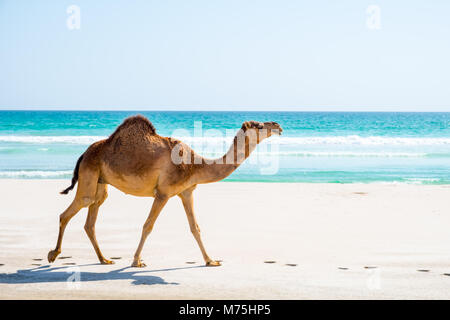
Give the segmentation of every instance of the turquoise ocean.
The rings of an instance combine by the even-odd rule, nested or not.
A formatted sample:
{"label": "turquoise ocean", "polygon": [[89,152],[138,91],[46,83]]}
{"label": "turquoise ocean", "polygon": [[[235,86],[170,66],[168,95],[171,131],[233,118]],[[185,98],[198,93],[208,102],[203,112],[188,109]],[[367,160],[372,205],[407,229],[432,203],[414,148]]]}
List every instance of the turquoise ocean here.
{"label": "turquoise ocean", "polygon": [[18,178],[37,179],[70,178],[77,159],[91,143],[108,136],[126,117],[136,114],[142,114],[150,119],[160,135],[177,137],[193,147],[199,154],[212,158],[220,156],[227,151],[233,135],[245,120],[274,121],[280,123],[284,130],[282,136],[268,139],[262,143],[246,162],[225,181],[294,182],[335,183],[399,183],[424,184],[450,184],[450,113],[362,113],[340,112],[231,112],[85,111],[0,111],[0,178]]}

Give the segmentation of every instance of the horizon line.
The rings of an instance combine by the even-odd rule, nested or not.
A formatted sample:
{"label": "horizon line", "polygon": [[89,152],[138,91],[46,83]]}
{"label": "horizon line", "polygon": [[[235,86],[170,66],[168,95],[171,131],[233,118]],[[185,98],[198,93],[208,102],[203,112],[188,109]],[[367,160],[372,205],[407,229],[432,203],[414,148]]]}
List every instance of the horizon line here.
{"label": "horizon line", "polygon": [[0,106],[0,111],[45,111],[62,112],[66,111],[69,112],[73,111],[88,112],[96,112],[100,111],[113,112],[328,112],[343,113],[347,112],[362,113],[450,113],[450,106],[448,111],[438,110],[424,111],[426,110],[373,110],[333,110],[327,109],[315,110],[309,109],[299,110],[279,109],[255,110],[254,108],[250,109],[240,109],[236,110],[222,109],[204,110],[206,109],[165,109],[125,109],[97,109],[93,108],[81,109],[77,108],[69,109],[43,108],[18,108],[4,109]]}

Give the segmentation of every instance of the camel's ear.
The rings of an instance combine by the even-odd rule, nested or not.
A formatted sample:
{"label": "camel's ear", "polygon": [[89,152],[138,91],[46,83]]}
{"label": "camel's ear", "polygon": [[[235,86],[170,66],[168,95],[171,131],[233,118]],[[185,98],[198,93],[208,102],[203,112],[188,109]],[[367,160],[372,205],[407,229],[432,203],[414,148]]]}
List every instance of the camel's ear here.
{"label": "camel's ear", "polygon": [[241,128],[244,132],[248,130],[250,126],[249,122],[247,121],[243,123]]}
{"label": "camel's ear", "polygon": [[255,121],[248,121],[244,122],[241,129],[244,131],[245,131],[251,128],[258,129],[263,129],[263,127],[264,127],[262,123]]}

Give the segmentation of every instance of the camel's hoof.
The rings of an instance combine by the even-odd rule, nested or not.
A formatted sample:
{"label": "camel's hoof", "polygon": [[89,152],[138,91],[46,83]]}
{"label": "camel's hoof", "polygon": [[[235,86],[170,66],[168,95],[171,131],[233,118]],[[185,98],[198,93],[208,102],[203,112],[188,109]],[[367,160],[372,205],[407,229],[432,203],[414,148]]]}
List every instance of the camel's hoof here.
{"label": "camel's hoof", "polygon": [[115,262],[110,260],[104,259],[100,262],[102,265],[106,265],[115,264]]}
{"label": "camel's hoof", "polygon": [[56,258],[60,253],[60,251],[56,250],[51,250],[50,252],[49,250],[48,257],[48,262],[50,263],[54,262]]}
{"label": "camel's hoof", "polygon": [[208,261],[206,264],[206,266],[221,266],[221,263],[218,261]]}
{"label": "camel's hoof", "polygon": [[140,260],[136,261],[134,261],[131,266],[133,267],[137,267],[140,268],[146,267],[146,264]]}

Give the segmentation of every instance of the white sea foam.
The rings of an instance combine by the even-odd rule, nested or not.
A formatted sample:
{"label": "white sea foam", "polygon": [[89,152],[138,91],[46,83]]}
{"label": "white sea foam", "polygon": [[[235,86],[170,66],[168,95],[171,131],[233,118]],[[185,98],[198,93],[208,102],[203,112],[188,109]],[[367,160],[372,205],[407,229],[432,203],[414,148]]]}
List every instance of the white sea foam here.
{"label": "white sea foam", "polygon": [[52,178],[63,177],[68,175],[72,175],[73,171],[31,171],[21,170],[19,171],[0,171],[0,178]]}
{"label": "white sea foam", "polygon": [[[436,138],[426,137],[422,138],[404,137],[391,137],[375,136],[363,137],[356,135],[352,135],[350,136],[334,136],[312,137],[275,137],[271,138],[270,143],[282,145],[298,146],[313,145],[350,145],[373,146],[381,146],[385,145],[400,146],[438,145],[450,145],[450,138]],[[189,144],[201,143],[210,145],[227,143],[231,143],[233,137],[176,137],[179,139]]]}
{"label": "white sea foam", "polygon": [[[301,151],[282,151],[270,152],[254,151],[253,156],[257,155],[262,156],[273,156],[277,155],[284,156],[289,156],[302,157],[307,158],[312,157],[353,158],[420,158],[424,157],[431,156],[431,154],[424,153],[392,152],[347,152],[343,151],[329,152]],[[219,156],[223,155],[223,152],[209,152],[206,150],[200,153],[204,156]]]}
{"label": "white sea foam", "polygon": [[88,145],[92,143],[105,138],[101,136],[0,136],[0,142],[24,143],[39,144],[66,143],[64,144],[75,144]]}
{"label": "white sea foam", "polygon": [[[425,157],[429,154],[425,153],[418,153],[396,152],[347,152],[343,151],[331,152],[316,152],[302,151],[298,152],[294,151],[289,151],[285,152],[281,151],[276,154],[289,156],[289,155],[301,157],[351,157],[374,158],[397,158],[395,157],[404,158],[412,158]],[[271,152],[259,153],[261,154],[266,155],[271,155]]]}
{"label": "white sea foam", "polygon": [[[301,146],[306,145],[351,145],[374,146],[381,146],[385,145],[402,146],[439,145],[450,145],[450,138],[436,138],[426,137],[422,138],[412,137],[394,137],[374,136],[364,137],[356,135],[348,136],[334,136],[312,137],[273,137],[270,141],[270,143],[282,145],[297,145]],[[15,136],[0,136],[0,142],[32,143],[37,144],[45,144],[60,143],[88,145],[99,140],[106,138],[105,136]],[[226,137],[183,137],[175,137],[191,145],[221,145],[231,143],[233,137],[228,136]]]}
{"label": "white sea foam", "polygon": [[281,137],[277,139],[277,142],[281,144],[304,145],[352,145],[375,146],[392,145],[397,146],[402,145],[406,146],[427,145],[450,145],[450,138],[423,138],[401,137],[387,137],[377,136],[363,137],[355,135],[350,136],[342,136],[308,137]]}
{"label": "white sea foam", "polygon": [[[73,172],[71,171],[31,171],[22,170],[18,171],[0,171],[0,178],[15,179],[13,178],[22,179],[26,178],[35,179],[42,179],[61,178],[70,177]],[[411,185],[434,184],[442,180],[436,178],[406,178],[401,181],[397,180],[391,181],[382,181],[364,182],[360,182],[363,183],[373,184],[394,185]]]}
{"label": "white sea foam", "polygon": [[411,184],[427,184],[434,183],[440,181],[440,179],[436,178],[405,178],[406,182],[406,183]]}

